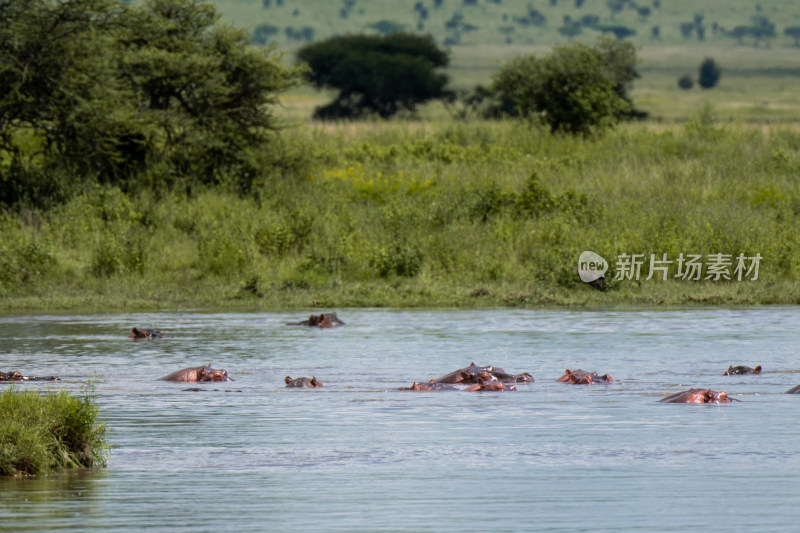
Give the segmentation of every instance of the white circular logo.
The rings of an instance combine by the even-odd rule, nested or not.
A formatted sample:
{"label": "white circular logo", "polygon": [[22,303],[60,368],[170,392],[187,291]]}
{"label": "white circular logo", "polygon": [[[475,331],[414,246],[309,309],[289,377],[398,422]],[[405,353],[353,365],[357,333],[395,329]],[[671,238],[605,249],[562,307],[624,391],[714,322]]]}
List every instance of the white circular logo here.
{"label": "white circular logo", "polygon": [[605,272],[608,270],[608,263],[600,255],[590,251],[583,251],[579,258],[578,272],[581,280],[585,282],[590,283],[604,277]]}

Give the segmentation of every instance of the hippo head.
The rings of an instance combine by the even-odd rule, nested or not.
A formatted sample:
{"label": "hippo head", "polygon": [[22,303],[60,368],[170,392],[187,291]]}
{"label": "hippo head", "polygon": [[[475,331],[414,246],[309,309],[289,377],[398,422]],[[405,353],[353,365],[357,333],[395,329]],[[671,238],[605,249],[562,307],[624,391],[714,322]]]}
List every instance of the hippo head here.
{"label": "hippo head", "polygon": [[710,401],[714,401],[720,403],[726,403],[731,402],[731,400],[728,395],[726,391],[719,391],[721,392],[716,392],[712,394],[712,398],[714,398]]}
{"label": "hippo head", "polygon": [[497,380],[493,381],[487,381],[482,379],[478,379],[478,384],[480,388],[477,390],[484,391],[504,391],[508,389],[505,384]]}
{"label": "hippo head", "polygon": [[231,381],[228,375],[226,370],[220,369],[214,369],[209,365],[201,368],[199,372],[197,381],[202,382],[206,382],[210,381],[217,382],[224,382]]}

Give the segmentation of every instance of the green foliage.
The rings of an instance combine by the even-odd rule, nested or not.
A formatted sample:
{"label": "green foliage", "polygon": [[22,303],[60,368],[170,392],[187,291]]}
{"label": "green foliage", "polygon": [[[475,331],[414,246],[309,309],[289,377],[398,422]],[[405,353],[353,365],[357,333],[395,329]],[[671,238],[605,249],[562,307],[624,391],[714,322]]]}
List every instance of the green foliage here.
{"label": "green foliage", "polygon": [[684,90],[691,90],[694,86],[694,79],[690,74],[686,74],[678,79],[678,87]]}
{"label": "green foliage", "polygon": [[21,284],[33,284],[49,273],[55,262],[53,254],[46,244],[35,236],[15,229],[13,219],[3,217],[0,221],[0,232],[4,236],[0,243],[0,288]]}
{"label": "green foliage", "polygon": [[96,465],[105,465],[105,457],[108,448],[105,439],[105,426],[97,422],[98,408],[86,391],[82,398],[63,392],[40,395],[32,391],[21,392],[8,388],[0,394],[0,410],[4,415],[0,420],[0,476],[42,474],[65,468],[88,467]]}
{"label": "green foliage", "polygon": [[699,68],[699,73],[698,84],[704,89],[712,88],[716,86],[721,76],[721,70],[713,58],[706,58],[701,64]]}
{"label": "green foliage", "polygon": [[612,124],[632,108],[628,94],[630,84],[637,75],[635,51],[631,43],[601,38],[595,48],[579,42],[556,47],[548,56],[540,58],[533,54],[516,57],[502,67],[494,76],[492,89],[500,101],[509,101],[516,104],[518,113],[525,117],[538,117],[550,126],[551,131],[563,131],[569,133],[585,133]]}
{"label": "green foliage", "polygon": [[435,69],[447,66],[449,59],[447,53],[438,47],[431,38],[407,33],[393,33],[386,36],[354,35],[334,38],[304,46],[297,53],[298,60],[310,66],[309,80],[315,87],[335,89],[340,92],[334,102],[316,111],[315,115],[320,118],[358,117],[373,113],[385,118],[392,116],[402,110],[413,111],[418,104],[447,95],[444,89],[448,79],[446,75],[437,73]]}
{"label": "green foliage", "polygon": [[[178,193],[127,192],[117,187],[94,187],[55,209],[7,213],[0,220],[2,258],[0,292],[3,308],[79,307],[112,310],[197,306],[275,307],[314,305],[531,305],[558,302],[575,304],[687,302],[711,293],[727,302],[798,303],[800,294],[800,191],[796,180],[800,166],[800,138],[791,127],[736,125],[714,119],[711,107],[703,107],[689,123],[673,126],[626,124],[599,137],[554,135],[518,121],[477,121],[439,124],[397,121],[359,124],[330,124],[285,135],[286,152],[309,153],[306,164],[284,168],[286,179],[267,180],[246,197],[218,190]],[[620,253],[667,254],[674,260],[680,253],[760,253],[764,259],[758,282],[618,281],[602,293],[580,282],[574,272],[578,255],[588,248],[613,263]]]}
{"label": "green foliage", "polygon": [[280,92],[297,82],[300,71],[283,67],[279,52],[249,47],[250,40],[243,31],[220,24],[213,6],[196,0],[150,0],[142,4],[126,4],[111,0],[10,0],[0,6],[0,168],[0,202],[10,206],[29,204],[38,206],[60,201],[91,183],[116,184],[132,190],[145,183],[152,187],[200,184],[230,185],[246,190],[258,178],[253,151],[268,144],[279,124],[270,110]]}

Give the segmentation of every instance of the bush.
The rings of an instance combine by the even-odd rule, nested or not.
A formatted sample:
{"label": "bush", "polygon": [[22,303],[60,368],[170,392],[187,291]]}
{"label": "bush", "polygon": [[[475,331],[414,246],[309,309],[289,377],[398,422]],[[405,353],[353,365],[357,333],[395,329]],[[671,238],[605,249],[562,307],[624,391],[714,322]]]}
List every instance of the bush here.
{"label": "bush", "polygon": [[698,83],[702,88],[707,89],[715,87],[719,81],[721,74],[720,68],[712,58],[706,58],[699,67],[699,78]]}
{"label": "bush", "polygon": [[586,133],[614,122],[633,109],[628,94],[630,82],[637,76],[635,50],[631,43],[602,37],[594,48],[579,42],[555,47],[550,55],[540,58],[533,54],[517,57],[506,63],[493,78],[492,91],[501,102],[510,101],[515,104],[519,115],[525,117],[540,117],[554,131],[563,131],[569,133]]}
{"label": "bush", "polygon": [[678,85],[681,89],[688,90],[692,89],[694,85],[694,80],[691,75],[687,74],[678,79]]}
{"label": "bush", "polygon": [[0,395],[0,411],[3,415],[0,419],[0,475],[37,475],[64,468],[87,467],[105,464],[105,458],[108,447],[105,440],[105,426],[97,422],[98,410],[93,400],[87,395],[80,399],[64,391],[54,394],[40,395],[32,391],[19,392],[10,387]]}

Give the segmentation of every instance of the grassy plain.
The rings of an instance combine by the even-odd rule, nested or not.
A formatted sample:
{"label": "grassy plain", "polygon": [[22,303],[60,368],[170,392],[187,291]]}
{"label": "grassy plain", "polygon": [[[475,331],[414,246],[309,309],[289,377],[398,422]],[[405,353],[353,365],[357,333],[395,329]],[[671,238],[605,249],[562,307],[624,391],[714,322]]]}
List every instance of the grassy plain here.
{"label": "grassy plain", "polygon": [[[668,45],[693,46],[738,44],[739,40],[726,33],[737,26],[753,24],[753,17],[763,17],[776,26],[774,38],[757,44],[776,48],[794,45],[794,39],[783,34],[786,27],[800,25],[800,13],[792,0],[763,0],[759,2],[736,0],[705,0],[701,2],[686,0],[646,0],[634,2],[619,2],[621,10],[613,12],[607,0],[439,0],[349,0],[337,2],[328,0],[216,0],[214,4],[225,20],[252,31],[261,26],[275,28],[267,41],[287,49],[294,49],[306,42],[301,29],[310,28],[314,39],[323,39],[339,34],[376,31],[376,23],[387,22],[402,30],[432,34],[439,43],[455,43],[466,46],[538,46],[564,43],[570,39],[558,30],[587,17],[595,17],[600,26],[623,26],[636,32],[630,37],[637,45]],[[577,38],[592,40],[600,32],[583,24]],[[680,24],[695,23],[698,17],[699,21],[687,36],[682,33]],[[755,45],[755,41],[749,37],[741,40],[742,44]],[[701,39],[696,29],[703,27]],[[652,31],[658,26],[657,37]],[[415,3],[423,7],[415,9]]]}
{"label": "grassy plain", "polygon": [[[282,177],[265,182],[247,198],[217,190],[201,191],[190,196],[146,193],[129,196],[118,190],[98,187],[51,211],[4,215],[1,220],[0,293],[3,309],[149,309],[204,306],[248,308],[375,306],[490,306],[731,303],[799,303],[800,297],[800,135],[796,124],[715,124],[708,111],[683,124],[630,123],[602,136],[583,138],[555,136],[533,125],[515,122],[413,120],[307,125],[284,132],[281,143],[288,165]],[[602,292],[578,280],[577,259],[583,250],[598,252],[614,266],[619,254],[669,255],[669,280],[647,279],[647,262],[639,279],[612,280]],[[679,254],[731,254],[730,281],[675,279]],[[734,280],[735,257],[761,255],[758,279]]]}

